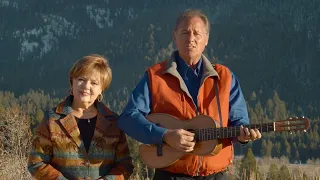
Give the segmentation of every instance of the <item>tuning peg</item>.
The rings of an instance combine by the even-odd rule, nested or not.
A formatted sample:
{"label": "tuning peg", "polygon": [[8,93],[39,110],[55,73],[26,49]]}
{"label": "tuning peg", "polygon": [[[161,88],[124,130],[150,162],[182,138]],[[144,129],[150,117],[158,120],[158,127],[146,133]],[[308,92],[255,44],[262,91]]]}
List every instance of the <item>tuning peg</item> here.
{"label": "tuning peg", "polygon": [[302,131],[306,132],[306,130],[304,130]]}
{"label": "tuning peg", "polygon": [[293,133],[290,131],[289,133],[292,135]]}
{"label": "tuning peg", "polygon": [[305,118],[303,115],[302,118]]}
{"label": "tuning peg", "polygon": [[288,119],[292,119],[292,117],[291,117]]}

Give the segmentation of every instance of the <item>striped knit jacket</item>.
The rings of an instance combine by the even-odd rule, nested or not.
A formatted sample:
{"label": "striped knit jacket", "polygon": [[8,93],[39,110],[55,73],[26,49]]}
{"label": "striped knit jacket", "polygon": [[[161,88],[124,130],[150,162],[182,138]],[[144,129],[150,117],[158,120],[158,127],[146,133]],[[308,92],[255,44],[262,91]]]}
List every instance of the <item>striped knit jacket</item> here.
{"label": "striped knit jacket", "polygon": [[80,132],[77,125],[77,120],[72,114],[72,96],[69,96],[55,108],[49,111],[44,119],[36,129],[36,134],[32,143],[32,149],[29,155],[28,166],[29,171],[35,179],[100,179],[124,180],[129,178],[133,170],[132,160],[129,151],[127,140],[125,135],[117,126],[117,115],[109,110],[103,103],[96,102],[96,106],[98,110],[97,120],[94,133],[88,153],[86,151],[80,136]]}

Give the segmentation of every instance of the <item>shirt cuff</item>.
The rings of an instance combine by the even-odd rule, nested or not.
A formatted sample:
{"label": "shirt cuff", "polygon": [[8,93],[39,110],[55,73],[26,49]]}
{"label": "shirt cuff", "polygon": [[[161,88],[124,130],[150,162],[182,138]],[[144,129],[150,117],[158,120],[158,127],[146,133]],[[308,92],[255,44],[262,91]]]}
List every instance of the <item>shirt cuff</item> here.
{"label": "shirt cuff", "polygon": [[163,139],[165,132],[169,129],[161,127],[160,127],[156,125],[153,125],[154,134],[153,135],[153,143],[154,141],[156,145],[157,144],[163,143]]}
{"label": "shirt cuff", "polygon": [[235,137],[235,141],[243,146],[245,146],[249,143],[247,142],[243,142],[239,141],[237,137]]}

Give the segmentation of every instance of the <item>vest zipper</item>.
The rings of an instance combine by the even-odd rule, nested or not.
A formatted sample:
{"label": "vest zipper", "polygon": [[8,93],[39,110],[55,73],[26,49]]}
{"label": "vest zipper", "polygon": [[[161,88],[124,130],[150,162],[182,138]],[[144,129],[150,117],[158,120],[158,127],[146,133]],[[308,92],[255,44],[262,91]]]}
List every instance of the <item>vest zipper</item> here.
{"label": "vest zipper", "polygon": [[[202,166],[202,161],[203,157],[201,156],[199,156],[198,163],[197,171],[196,172],[196,176],[199,176],[200,167]],[[196,108],[196,115],[198,116],[200,115],[199,108],[195,103],[194,104]],[[199,95],[199,92],[201,88],[203,83],[208,77],[205,77],[201,83],[198,91],[198,95]],[[198,105],[199,105],[198,96],[197,98]]]}
{"label": "vest zipper", "polygon": [[194,104],[196,108],[196,114],[197,116],[201,114],[200,113],[198,108],[199,107],[195,105],[197,104]]}
{"label": "vest zipper", "polygon": [[196,172],[196,176],[200,176],[199,175],[200,168],[202,164],[202,158],[204,157],[200,156],[199,155],[199,160],[198,167]]}
{"label": "vest zipper", "polygon": [[[200,166],[201,168],[202,162],[202,156],[199,156],[198,167],[197,166],[196,176],[199,176]],[[195,103],[196,111],[197,116],[201,115],[200,114],[198,106],[197,107]]]}

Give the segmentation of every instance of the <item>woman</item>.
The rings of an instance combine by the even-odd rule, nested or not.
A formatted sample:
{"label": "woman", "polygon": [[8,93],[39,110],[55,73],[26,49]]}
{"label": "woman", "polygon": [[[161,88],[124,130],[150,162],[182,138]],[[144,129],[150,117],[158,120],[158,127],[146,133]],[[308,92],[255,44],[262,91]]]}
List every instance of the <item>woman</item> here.
{"label": "woman", "polygon": [[69,96],[56,107],[49,111],[44,119],[37,128],[35,138],[32,144],[32,149],[29,156],[28,167],[31,174],[37,179],[122,179],[128,179],[132,172],[133,168],[132,161],[129,152],[127,140],[125,135],[117,126],[117,119],[118,115],[109,110],[102,102],[103,97],[103,93],[108,87],[112,78],[112,73],[110,68],[106,59],[98,55],[91,55],[82,58],[74,64],[70,71],[69,78],[71,87]]}

